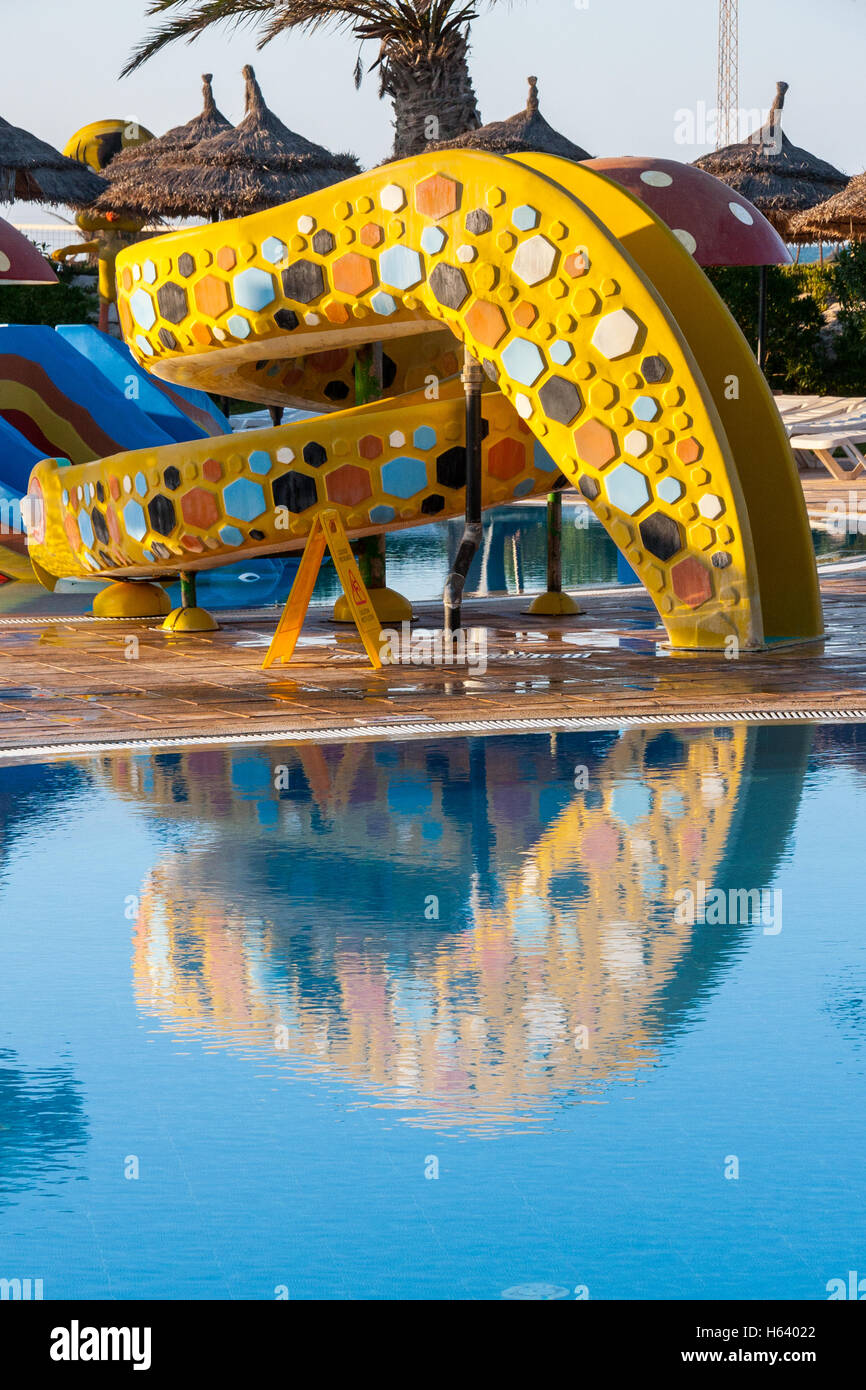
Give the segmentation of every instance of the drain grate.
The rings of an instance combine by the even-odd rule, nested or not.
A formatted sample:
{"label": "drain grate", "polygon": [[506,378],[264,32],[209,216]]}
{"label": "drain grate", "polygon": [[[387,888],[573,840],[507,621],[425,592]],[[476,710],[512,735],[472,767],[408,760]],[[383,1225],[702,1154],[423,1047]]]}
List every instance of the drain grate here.
{"label": "drain grate", "polygon": [[140,752],[170,748],[342,742],[447,737],[472,734],[482,736],[508,732],[556,732],[611,731],[628,728],[687,725],[695,726],[722,725],[734,722],[866,722],[866,708],[815,708],[725,710],[634,715],[443,721],[370,722],[320,729],[281,729],[251,733],[218,733],[185,736],[126,738],[46,744],[0,749],[0,762],[82,756],[118,752]]}

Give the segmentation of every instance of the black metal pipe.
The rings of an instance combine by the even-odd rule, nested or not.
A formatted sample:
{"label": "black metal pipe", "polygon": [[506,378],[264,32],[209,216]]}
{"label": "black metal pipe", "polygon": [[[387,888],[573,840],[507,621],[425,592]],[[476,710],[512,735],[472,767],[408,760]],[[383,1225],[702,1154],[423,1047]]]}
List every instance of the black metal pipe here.
{"label": "black metal pipe", "polygon": [[768,286],[768,269],[767,265],[760,265],[759,270],[759,294],[758,317],[757,356],[758,364],[762,371],[766,368],[766,358],[767,314]]}
{"label": "black metal pipe", "polygon": [[481,392],[483,374],[479,362],[467,352],[462,377],[465,392],[466,448],[465,526],[456,555],[446,582],[443,598],[445,632],[456,632],[461,626],[462,596],[470,566],[482,540],[481,510],[482,490],[482,425]]}

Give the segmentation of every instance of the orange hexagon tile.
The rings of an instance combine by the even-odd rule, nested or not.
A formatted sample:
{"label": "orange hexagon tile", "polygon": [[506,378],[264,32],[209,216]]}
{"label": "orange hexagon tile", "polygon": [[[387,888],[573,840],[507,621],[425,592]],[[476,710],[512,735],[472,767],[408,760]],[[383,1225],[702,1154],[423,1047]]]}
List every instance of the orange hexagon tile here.
{"label": "orange hexagon tile", "polygon": [[504,315],[497,305],[483,300],[476,300],[466,315],[466,326],[473,337],[483,345],[494,348],[508,331],[508,325]]}
{"label": "orange hexagon tile", "polygon": [[222,467],[218,460],[212,459],[207,459],[202,466],[202,475],[205,480],[213,482],[219,481],[222,476]]}
{"label": "orange hexagon tile", "polygon": [[678,599],[692,609],[699,607],[713,595],[712,580],[707,569],[692,555],[673,565],[671,572],[671,583]]}
{"label": "orange hexagon tile", "polygon": [[589,267],[586,255],[582,252],[578,252],[570,255],[565,259],[564,266],[565,273],[574,278],[580,278],[588,272]]}
{"label": "orange hexagon tile", "polygon": [[226,312],[231,305],[231,299],[228,286],[225,282],[212,275],[205,275],[195,286],[193,292],[196,305],[200,312],[210,317],[215,318]]}
{"label": "orange hexagon tile", "polygon": [[373,264],[369,258],[356,252],[350,252],[338,258],[333,265],[333,282],[335,290],[350,295],[359,295],[370,289],[374,283]]}
{"label": "orange hexagon tile", "polygon": [[520,327],[524,329],[530,328],[535,322],[538,316],[538,311],[530,302],[522,301],[513,312],[513,318],[515,323]]}
{"label": "orange hexagon tile", "polygon": [[72,516],[68,514],[63,517],[63,526],[70,544],[73,550],[77,550],[81,544],[81,540],[76,519]]}
{"label": "orange hexagon tile", "polygon": [[370,222],[363,227],[360,233],[360,240],[363,245],[374,248],[380,244],[384,235],[382,227],[378,224]]}
{"label": "orange hexagon tile", "polygon": [[458,206],[458,186],[455,181],[437,173],[423,180],[416,186],[416,209],[420,214],[437,219],[454,212]]}
{"label": "orange hexagon tile", "polygon": [[367,471],[355,465],[348,464],[340,467],[326,477],[327,494],[330,500],[347,505],[354,505],[369,498],[372,494],[369,476]]}
{"label": "orange hexagon tile", "polygon": [[526,465],[526,454],[525,447],[517,441],[512,439],[502,439],[490,448],[488,456],[488,471],[491,476],[504,481],[511,479],[523,470]]}
{"label": "orange hexagon tile", "polygon": [[383,450],[383,444],[381,438],[373,435],[367,435],[362,437],[358,444],[358,452],[360,456],[368,460],[372,460],[380,456]]}
{"label": "orange hexagon tile", "polygon": [[232,247],[226,246],[221,248],[217,253],[216,258],[217,265],[225,271],[231,271],[236,266],[236,253]]}
{"label": "orange hexagon tile", "polygon": [[702,450],[700,444],[693,436],[679,442],[676,447],[676,452],[681,461],[688,466],[698,461],[701,456]]}
{"label": "orange hexagon tile", "polygon": [[574,441],[580,458],[591,467],[603,469],[617,457],[618,451],[617,443],[612,431],[598,420],[593,419],[580,426],[574,433]]}
{"label": "orange hexagon tile", "polygon": [[216,499],[213,494],[202,488],[198,487],[192,489],[181,500],[181,510],[185,522],[202,530],[206,530],[214,526],[219,517],[219,511]]}

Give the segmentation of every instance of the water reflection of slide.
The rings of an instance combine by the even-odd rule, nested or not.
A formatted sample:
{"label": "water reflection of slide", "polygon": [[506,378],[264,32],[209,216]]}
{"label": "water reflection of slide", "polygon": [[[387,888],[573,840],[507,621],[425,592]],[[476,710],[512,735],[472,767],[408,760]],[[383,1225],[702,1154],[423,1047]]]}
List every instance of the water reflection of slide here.
{"label": "water reflection of slide", "polygon": [[[219,750],[105,762],[104,772],[118,792],[148,798],[161,820],[172,821],[175,846],[160,857],[145,883],[133,950],[137,1007],[170,1030],[350,1082],[362,1096],[399,1107],[422,1122],[486,1128],[538,1120],[565,1097],[590,1098],[654,1065],[699,999],[761,928],[691,926],[674,921],[675,891],[700,879],[718,886],[764,886],[772,882],[794,822],[811,739],[809,727],[739,728],[467,741],[267,752],[235,758]],[[574,788],[575,768],[586,768],[586,787]],[[440,919],[424,917],[436,897]]]}

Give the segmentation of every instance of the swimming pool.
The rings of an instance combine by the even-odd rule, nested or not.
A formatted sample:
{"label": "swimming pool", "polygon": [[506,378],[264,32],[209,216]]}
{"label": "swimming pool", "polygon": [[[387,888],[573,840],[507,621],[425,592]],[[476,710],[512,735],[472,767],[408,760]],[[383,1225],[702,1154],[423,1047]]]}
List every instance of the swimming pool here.
{"label": "swimming pool", "polygon": [[[45,1298],[764,1298],[825,1299],[827,1282],[862,1266],[866,1220],[862,1178],[866,1128],[866,956],[859,866],[866,805],[866,729],[798,724],[230,750],[208,749],[5,768],[0,796],[0,1279],[42,1279]],[[722,924],[683,909],[703,892],[731,908]],[[732,908],[754,891],[765,913],[744,921]]]}

